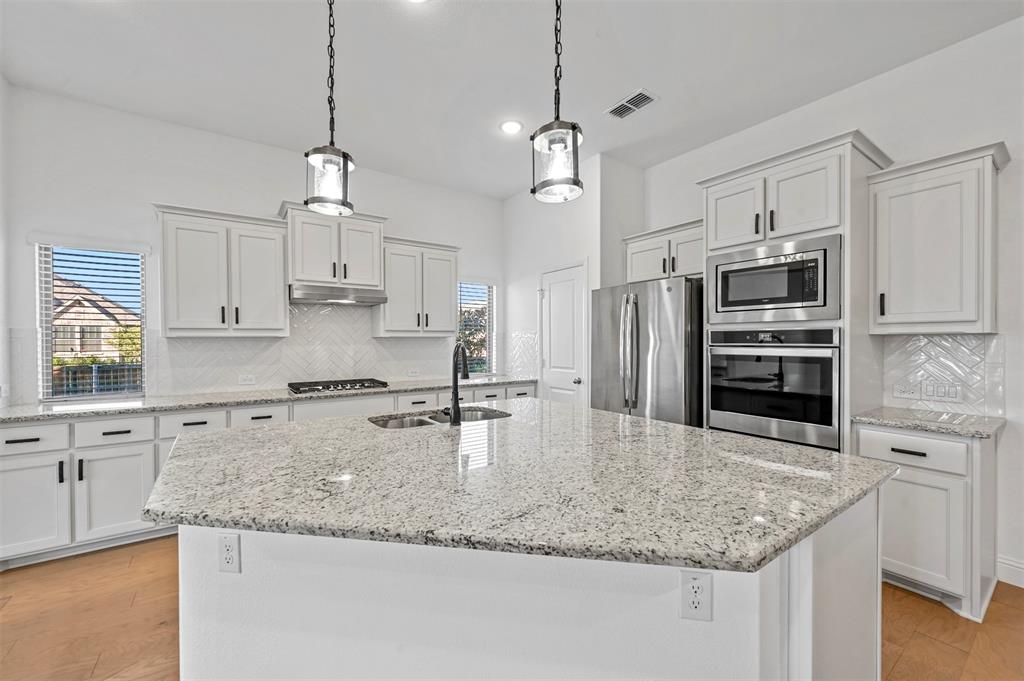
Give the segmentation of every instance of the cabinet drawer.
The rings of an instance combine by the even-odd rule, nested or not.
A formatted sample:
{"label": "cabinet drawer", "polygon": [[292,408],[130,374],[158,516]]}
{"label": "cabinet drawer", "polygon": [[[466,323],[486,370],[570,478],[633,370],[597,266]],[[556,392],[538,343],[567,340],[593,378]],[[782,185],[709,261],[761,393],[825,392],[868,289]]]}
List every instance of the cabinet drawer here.
{"label": "cabinet drawer", "polygon": [[289,405],[284,404],[268,405],[260,407],[242,408],[230,410],[231,416],[231,427],[235,428],[284,423],[289,421]]}
{"label": "cabinet drawer", "polygon": [[174,437],[183,432],[189,432],[222,429],[227,427],[227,413],[222,410],[218,411],[191,412],[170,414],[158,416],[159,435],[161,439]]}
{"label": "cabinet drawer", "polygon": [[[442,407],[450,407],[452,400],[452,393],[449,389],[449,391],[440,392],[436,394],[437,402],[438,406]],[[460,391],[459,400],[460,404],[473,401],[473,390],[467,390],[465,391]]]}
{"label": "cabinet drawer", "polygon": [[69,445],[68,424],[64,423],[52,424],[0,429],[0,455],[28,453],[66,449]]}
{"label": "cabinet drawer", "polygon": [[416,394],[401,394],[397,395],[397,407],[399,411],[426,409],[437,407],[438,403],[436,393],[418,393]]}
{"label": "cabinet drawer", "polygon": [[392,395],[372,397],[333,399],[316,399],[294,404],[294,418],[296,422],[312,420],[320,418],[351,415],[372,415],[390,413],[395,410],[395,400]]}
{"label": "cabinet drawer", "polygon": [[155,435],[154,417],[134,418],[128,418],[79,422],[75,426],[75,447],[86,447],[153,440]]}
{"label": "cabinet drawer", "polygon": [[511,399],[521,397],[536,397],[536,385],[529,385],[509,386],[506,390],[507,398]]}
{"label": "cabinet drawer", "polygon": [[506,389],[503,387],[495,388],[482,388],[474,390],[473,397],[473,401],[478,402],[484,401],[501,400],[506,399]]}
{"label": "cabinet drawer", "polygon": [[864,456],[917,467],[963,475],[967,475],[967,459],[968,449],[966,443],[906,434],[894,433],[862,427],[859,431],[859,453]]}

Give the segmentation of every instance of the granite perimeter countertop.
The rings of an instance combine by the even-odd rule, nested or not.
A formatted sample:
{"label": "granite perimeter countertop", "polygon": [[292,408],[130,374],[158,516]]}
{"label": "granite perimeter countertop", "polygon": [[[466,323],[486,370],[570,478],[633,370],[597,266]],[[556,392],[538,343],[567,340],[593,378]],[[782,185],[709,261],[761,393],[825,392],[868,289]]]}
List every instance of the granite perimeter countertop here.
{"label": "granite perimeter countertop", "polygon": [[991,438],[996,436],[1006,423],[1004,418],[973,415],[949,412],[910,409],[895,407],[881,407],[852,416],[852,422],[928,432],[980,438]]}
{"label": "granite perimeter countertop", "polygon": [[456,429],[443,424],[388,431],[355,416],[180,436],[163,468],[142,514],[145,519],[165,523],[337,537],[520,553],[751,572],[757,571],[892,477],[899,468],[886,462],[776,441],[685,426],[529,398],[487,403],[512,414],[510,418],[465,423]]}
{"label": "granite perimeter countertop", "polygon": [[[386,394],[451,390],[451,379],[435,379],[390,380],[388,387],[337,392],[293,394],[287,388],[252,391],[242,391],[185,395],[149,396],[131,399],[82,402],[76,401],[19,405],[0,408],[0,425],[44,420],[123,415],[243,406],[324,399],[340,399],[364,397]],[[537,382],[537,378],[517,375],[497,375],[459,380],[460,389],[493,386],[518,385]]]}

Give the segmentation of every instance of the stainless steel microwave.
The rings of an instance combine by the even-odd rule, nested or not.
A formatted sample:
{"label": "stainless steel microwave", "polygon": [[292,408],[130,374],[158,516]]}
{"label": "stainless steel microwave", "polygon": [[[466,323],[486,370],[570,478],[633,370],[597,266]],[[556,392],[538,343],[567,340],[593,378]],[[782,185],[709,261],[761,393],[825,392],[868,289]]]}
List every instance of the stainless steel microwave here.
{"label": "stainless steel microwave", "polygon": [[841,312],[841,238],[838,234],[763,246],[741,251],[709,256],[707,272],[711,285],[708,300],[708,323],[749,323],[839,319]]}

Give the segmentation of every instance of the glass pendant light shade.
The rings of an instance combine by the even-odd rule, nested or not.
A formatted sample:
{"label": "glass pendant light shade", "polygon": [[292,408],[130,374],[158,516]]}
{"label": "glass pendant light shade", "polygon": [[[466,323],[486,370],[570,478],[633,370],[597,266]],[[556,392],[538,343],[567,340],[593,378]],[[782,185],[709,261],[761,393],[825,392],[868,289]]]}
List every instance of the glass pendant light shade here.
{"label": "glass pendant light shade", "polygon": [[537,200],[546,203],[559,203],[574,200],[583,194],[583,185],[579,173],[579,148],[583,139],[581,127],[575,123],[556,119],[540,128],[531,135],[533,146],[533,186],[531,191]]}
{"label": "glass pendant light shade", "polygon": [[354,213],[353,205],[349,199],[349,187],[348,182],[349,174],[355,167],[353,160],[349,154],[333,146],[327,145],[313,148],[306,152],[307,166],[307,198],[303,203],[312,210],[322,214],[334,216],[346,216]]}

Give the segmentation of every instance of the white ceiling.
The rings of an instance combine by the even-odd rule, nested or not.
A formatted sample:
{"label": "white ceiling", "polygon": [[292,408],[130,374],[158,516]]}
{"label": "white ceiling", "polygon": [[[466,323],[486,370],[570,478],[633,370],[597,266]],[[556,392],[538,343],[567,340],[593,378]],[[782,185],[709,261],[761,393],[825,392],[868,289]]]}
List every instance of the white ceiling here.
{"label": "white ceiling", "polygon": [[[1021,0],[772,1],[564,0],[563,117],[583,125],[586,156],[602,151],[643,168],[811,101],[1024,14]],[[11,82],[197,128],[301,151],[326,142],[326,2],[314,0],[110,0],[96,1],[0,0],[3,4],[3,69]],[[430,0],[418,5],[404,0],[338,1],[338,141],[362,166],[491,196],[505,197],[528,188],[530,181],[529,131],[552,118],[552,2],[525,0]],[[660,101],[622,121],[609,117],[604,110],[640,86],[658,95]],[[498,124],[509,117],[523,121],[527,129],[515,139],[500,133]]]}

